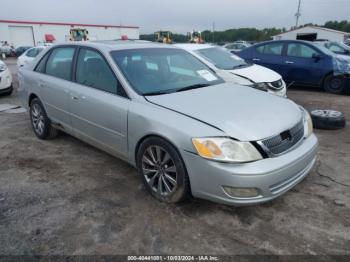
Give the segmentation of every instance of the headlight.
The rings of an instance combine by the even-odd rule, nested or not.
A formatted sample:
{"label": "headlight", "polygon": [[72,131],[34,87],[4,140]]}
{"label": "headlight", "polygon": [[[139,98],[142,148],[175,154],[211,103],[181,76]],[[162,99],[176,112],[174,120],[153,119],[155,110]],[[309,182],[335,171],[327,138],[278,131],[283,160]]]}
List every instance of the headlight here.
{"label": "headlight", "polygon": [[283,79],[279,79],[279,80],[272,82],[268,83],[269,88],[273,90],[280,90],[284,88],[285,87],[285,83],[284,83]]}
{"label": "headlight", "polygon": [[252,85],[253,88],[263,91],[268,91],[269,87],[267,83],[263,83],[263,82],[261,83],[256,83]]}
{"label": "headlight", "polygon": [[0,72],[2,72],[6,70],[7,68],[6,64],[0,62]]}
{"label": "headlight", "polygon": [[218,161],[227,162],[233,162],[237,163],[242,162],[250,162],[262,159],[261,155],[258,151],[251,143],[247,142],[243,142],[235,141],[231,139],[227,138],[193,138],[192,142],[199,155],[204,158]]}
{"label": "headlight", "polygon": [[301,108],[303,112],[304,124],[304,137],[306,138],[310,136],[313,132],[313,126],[312,119],[310,115],[307,110],[306,110],[303,108]]}

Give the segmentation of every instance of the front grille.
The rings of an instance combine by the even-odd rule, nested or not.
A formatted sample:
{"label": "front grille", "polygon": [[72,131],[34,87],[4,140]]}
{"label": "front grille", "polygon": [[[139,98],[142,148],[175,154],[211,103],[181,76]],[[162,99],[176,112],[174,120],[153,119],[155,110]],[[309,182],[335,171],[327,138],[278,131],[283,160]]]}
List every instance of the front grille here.
{"label": "front grille", "polygon": [[303,121],[300,121],[300,122],[290,129],[283,132],[278,135],[275,136],[261,141],[264,146],[273,154],[278,155],[283,153],[287,151],[295,145],[303,138],[304,134],[304,128]]}

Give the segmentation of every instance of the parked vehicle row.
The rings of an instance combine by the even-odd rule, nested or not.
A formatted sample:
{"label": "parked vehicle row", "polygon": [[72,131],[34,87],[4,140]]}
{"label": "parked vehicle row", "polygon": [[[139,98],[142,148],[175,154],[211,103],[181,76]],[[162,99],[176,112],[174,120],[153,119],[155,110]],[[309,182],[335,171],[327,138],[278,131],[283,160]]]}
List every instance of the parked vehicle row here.
{"label": "parked vehicle row", "polygon": [[348,57],[336,54],[322,45],[304,41],[292,40],[282,40],[278,41],[271,41],[258,44],[245,49],[237,54],[247,61],[261,65],[271,69],[279,73],[287,83],[292,83],[299,85],[322,87],[328,92],[338,94],[349,91],[350,85],[349,77],[350,75],[350,61]]}
{"label": "parked vehicle row", "polygon": [[28,49],[18,57],[17,62],[17,66],[20,67],[21,67],[32,62],[39,53],[47,47],[44,46],[40,46],[38,47],[30,48]]}
{"label": "parked vehicle row", "polygon": [[313,131],[311,118],[306,110],[289,100],[251,88],[224,81],[219,74],[196,56],[177,47],[168,45],[130,41],[72,43],[65,45],[57,45],[42,51],[33,62],[19,69],[19,93],[24,106],[29,110],[31,123],[36,136],[41,139],[55,138],[59,130],[66,132],[128,162],[136,167],[148,191],[159,200],[172,203],[181,201],[189,195],[231,205],[243,205],[259,203],[274,199],[292,188],[306,176],[315,162],[318,143]]}
{"label": "parked vehicle row", "polygon": [[254,64],[248,63],[241,58],[231,53],[224,48],[216,46],[205,44],[200,45],[196,44],[177,44],[176,46],[189,52],[203,62],[208,66],[227,82],[231,82],[242,85],[252,87],[256,89],[274,94],[282,97],[286,97],[286,86],[281,76],[275,72],[267,68]]}
{"label": "parked vehicle row", "polygon": [[0,60],[0,94],[4,94],[7,95],[11,94],[13,90],[12,81],[12,77],[11,73],[5,63]]}

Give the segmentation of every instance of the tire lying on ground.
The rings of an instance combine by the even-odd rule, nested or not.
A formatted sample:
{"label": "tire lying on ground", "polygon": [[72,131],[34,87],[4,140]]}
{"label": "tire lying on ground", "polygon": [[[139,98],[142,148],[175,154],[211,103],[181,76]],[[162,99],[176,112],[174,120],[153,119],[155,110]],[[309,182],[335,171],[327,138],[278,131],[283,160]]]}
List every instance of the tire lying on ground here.
{"label": "tire lying on ground", "polygon": [[344,128],[346,124],[345,115],[341,112],[333,110],[312,110],[310,114],[312,119],[313,125],[316,129],[334,130]]}

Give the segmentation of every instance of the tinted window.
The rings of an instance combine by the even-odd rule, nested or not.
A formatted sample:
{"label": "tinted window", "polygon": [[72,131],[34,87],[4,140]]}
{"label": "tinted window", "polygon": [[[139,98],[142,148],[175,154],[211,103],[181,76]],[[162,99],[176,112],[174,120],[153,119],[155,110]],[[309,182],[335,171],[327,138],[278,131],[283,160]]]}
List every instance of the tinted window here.
{"label": "tinted window", "polygon": [[288,44],[288,48],[287,53],[288,56],[306,58],[312,58],[314,54],[318,54],[318,52],[312,48],[306,45],[297,43],[291,43],[293,44]]}
{"label": "tinted window", "polygon": [[182,88],[192,86],[213,85],[224,82],[219,78],[204,64],[200,60],[183,50],[171,48],[147,48],[145,49],[129,49],[114,51],[112,53],[112,57],[133,88],[140,93],[145,95],[158,93],[168,93],[175,92]]}
{"label": "tinted window", "polygon": [[117,94],[117,89],[119,85],[117,80],[113,72],[110,68],[107,63],[102,56],[98,52],[88,49],[81,49],[78,56],[76,74],[76,81],[81,84],[89,86],[94,88],[112,93]]}
{"label": "tinted window", "polygon": [[282,53],[283,47],[283,43],[271,43],[269,44],[263,45],[256,48],[256,50],[259,54],[260,53],[268,55],[281,55]]}
{"label": "tinted window", "polygon": [[46,62],[50,53],[47,53],[40,61],[36,67],[35,70],[36,72],[45,73],[45,68]]}
{"label": "tinted window", "polygon": [[70,80],[71,78],[72,61],[73,59],[75,48],[71,47],[62,47],[58,48],[55,48],[52,52],[47,62],[46,67],[46,74],[50,75],[67,80]]}
{"label": "tinted window", "polygon": [[34,48],[29,50],[28,50],[26,54],[27,57],[35,58],[43,49],[44,48]]}

